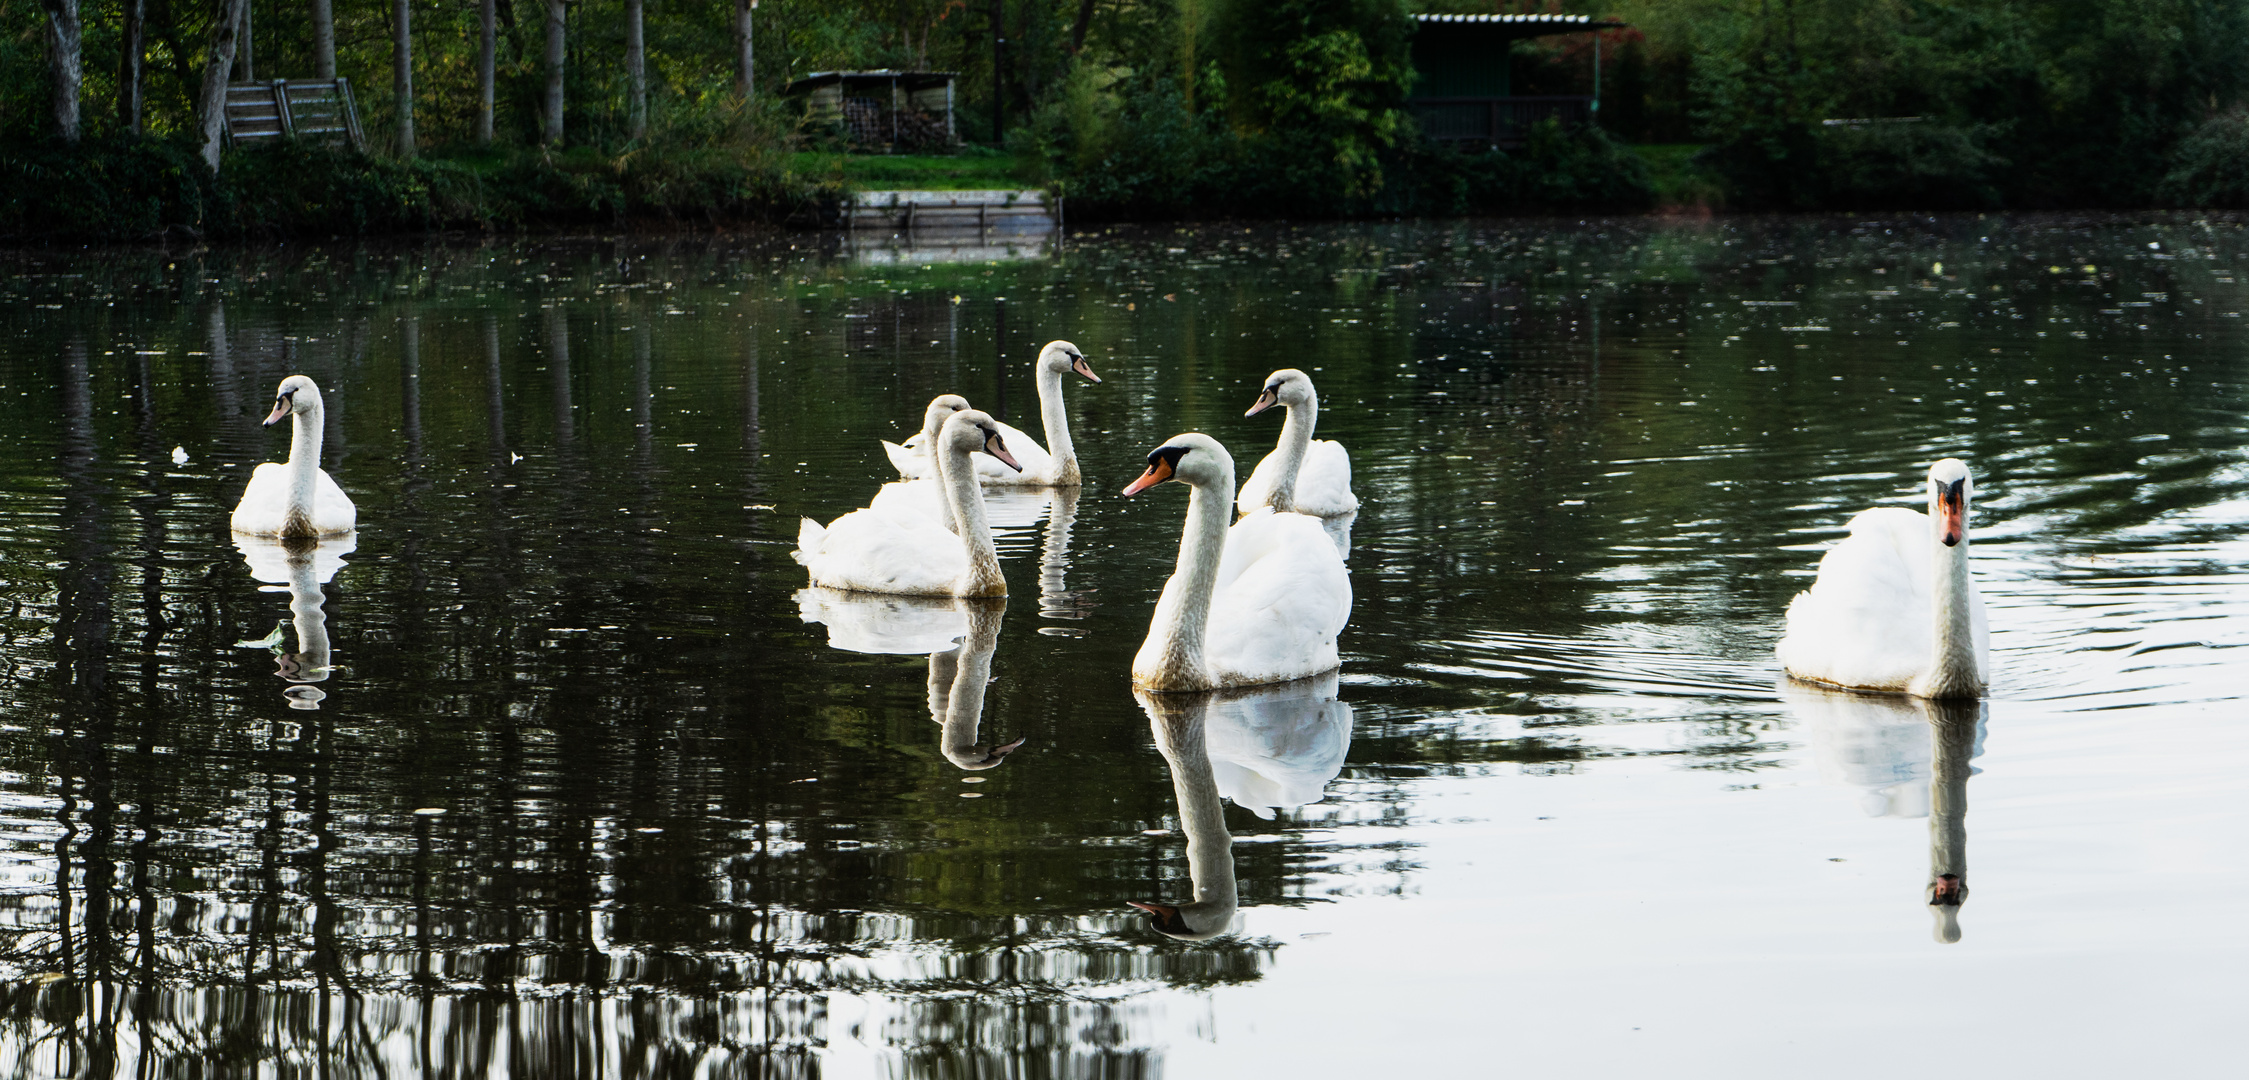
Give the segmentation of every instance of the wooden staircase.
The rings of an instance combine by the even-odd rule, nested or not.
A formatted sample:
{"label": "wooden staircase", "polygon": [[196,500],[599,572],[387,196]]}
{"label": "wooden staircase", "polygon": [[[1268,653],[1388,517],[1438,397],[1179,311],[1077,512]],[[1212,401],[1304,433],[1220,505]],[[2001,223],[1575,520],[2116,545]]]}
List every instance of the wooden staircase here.
{"label": "wooden staircase", "polygon": [[340,78],[332,80],[279,80],[228,84],[225,112],[226,134],[231,145],[283,137],[345,143],[364,151],[365,146],[349,82]]}

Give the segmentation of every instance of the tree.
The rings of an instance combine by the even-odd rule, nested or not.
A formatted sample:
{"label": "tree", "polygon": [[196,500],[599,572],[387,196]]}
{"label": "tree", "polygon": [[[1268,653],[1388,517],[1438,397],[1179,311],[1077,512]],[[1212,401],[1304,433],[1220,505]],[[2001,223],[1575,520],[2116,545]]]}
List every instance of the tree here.
{"label": "tree", "polygon": [[202,144],[201,155],[213,173],[217,170],[223,142],[228,79],[234,60],[238,31],[242,24],[242,11],[249,0],[219,0],[219,11],[213,22],[197,101],[196,116]]}
{"label": "tree", "polygon": [[489,146],[493,140],[496,91],[496,0],[479,0],[479,14],[480,32],[478,61],[479,99],[476,123],[476,141],[479,146]]}
{"label": "tree", "polygon": [[57,136],[65,142],[76,142],[80,134],[80,97],[83,78],[82,63],[82,27],[77,0],[42,0],[48,16],[46,23],[52,94],[52,115]]}
{"label": "tree", "polygon": [[746,102],[754,93],[754,47],[752,15],[758,0],[734,0],[734,38],[737,55],[736,87],[738,95]]}
{"label": "tree", "polygon": [[119,126],[125,131],[137,135],[143,132],[142,70],[145,0],[123,0],[119,62],[117,110]]}
{"label": "tree", "polygon": [[645,137],[647,122],[647,90],[645,68],[645,49],[643,31],[644,17],[644,0],[625,0],[626,28],[626,54],[628,137],[637,140]]}
{"label": "tree", "polygon": [[311,22],[313,35],[315,76],[320,79],[336,79],[335,32],[332,5],[332,0],[312,0]]}
{"label": "tree", "polygon": [[412,158],[416,153],[414,119],[413,80],[410,0],[393,0],[393,69],[397,119],[397,150],[401,157]]}
{"label": "tree", "polygon": [[564,139],[564,67],[566,56],[565,0],[545,0],[544,74],[545,78],[541,117],[542,138],[547,144],[559,146]]}

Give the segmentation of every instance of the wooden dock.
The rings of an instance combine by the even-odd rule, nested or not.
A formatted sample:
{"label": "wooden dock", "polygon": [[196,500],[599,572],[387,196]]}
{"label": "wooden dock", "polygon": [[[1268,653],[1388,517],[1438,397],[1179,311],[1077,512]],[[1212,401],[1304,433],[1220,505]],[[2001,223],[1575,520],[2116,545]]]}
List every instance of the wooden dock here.
{"label": "wooden dock", "polygon": [[885,231],[897,234],[950,234],[974,236],[1022,236],[1057,232],[1063,223],[1062,199],[1039,190],[964,190],[956,191],[888,190],[854,193],[844,208],[843,225],[854,232]]}

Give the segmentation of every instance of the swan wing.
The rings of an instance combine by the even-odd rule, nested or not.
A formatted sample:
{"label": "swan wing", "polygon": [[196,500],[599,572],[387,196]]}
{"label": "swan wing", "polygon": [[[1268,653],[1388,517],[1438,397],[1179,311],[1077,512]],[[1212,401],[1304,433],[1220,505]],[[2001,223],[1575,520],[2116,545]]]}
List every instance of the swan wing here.
{"label": "swan wing", "polygon": [[1832,684],[1874,690],[1900,690],[1927,665],[1933,648],[1929,522],[1924,513],[1888,506],[1864,511],[1849,522],[1850,535],[1823,556],[1813,585],[1790,602],[1786,633],[1776,650],[1785,669],[1799,677]]}
{"label": "swan wing", "polygon": [[1308,449],[1306,459],[1300,470],[1296,491],[1297,511],[1322,517],[1331,517],[1355,512],[1360,504],[1351,487],[1351,466],[1348,452],[1340,443],[1329,440],[1313,440]]}
{"label": "swan wing", "polygon": [[259,535],[278,535],[283,530],[287,497],[287,470],[285,465],[275,462],[265,462],[256,466],[230,519],[230,525],[233,531]]}
{"label": "swan wing", "polygon": [[1269,506],[1278,477],[1284,467],[1281,460],[1283,456],[1282,451],[1276,450],[1267,454],[1259,463],[1242,486],[1236,500],[1237,513],[1246,515]]}
{"label": "swan wing", "polygon": [[890,482],[881,486],[868,507],[896,515],[919,516],[936,520],[940,515],[942,492],[933,477]]}
{"label": "swan wing", "polygon": [[[1049,489],[993,485],[983,492],[988,526],[996,530],[1032,528],[1045,516],[1052,496]],[[891,482],[882,486],[870,504],[873,509],[938,519],[942,491],[933,478]]]}
{"label": "swan wing", "polygon": [[316,470],[313,503],[314,528],[323,535],[336,535],[352,532],[356,527],[356,506],[325,470]]}
{"label": "swan wing", "polygon": [[1248,516],[1230,528],[1214,591],[1205,643],[1206,658],[1221,685],[1244,685],[1300,678],[1331,670],[1340,664],[1336,638],[1347,622],[1353,598],[1348,576],[1333,544],[1316,519],[1300,514],[1275,514],[1268,511]]}
{"label": "swan wing", "polygon": [[812,584],[836,589],[907,595],[950,595],[967,568],[967,558],[960,539],[933,520],[869,508],[853,511],[822,527],[806,519],[800,531],[799,545],[794,557],[809,570]]}
{"label": "swan wing", "polygon": [[918,434],[902,445],[883,439],[882,444],[887,458],[900,475],[908,479],[918,479],[931,474],[928,454],[919,446],[920,438]]}

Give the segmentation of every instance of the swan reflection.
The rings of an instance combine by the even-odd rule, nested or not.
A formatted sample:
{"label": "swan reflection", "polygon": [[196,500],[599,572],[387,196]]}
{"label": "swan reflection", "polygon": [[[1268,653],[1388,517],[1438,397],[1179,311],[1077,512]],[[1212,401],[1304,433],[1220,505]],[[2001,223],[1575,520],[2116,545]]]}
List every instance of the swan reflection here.
{"label": "swan reflection", "polygon": [[940,750],[949,761],[967,772],[994,768],[1026,741],[1022,738],[997,747],[977,743],[986,688],[991,680],[991,663],[1006,605],[1005,598],[939,598],[866,594],[814,587],[796,593],[802,621],[827,625],[830,647],[868,654],[929,654],[928,701],[932,720],[941,725]]}
{"label": "swan reflection", "polygon": [[1970,760],[1981,754],[1986,709],[1982,700],[1935,700],[1897,695],[1873,695],[1827,690],[1785,679],[1779,689],[1792,714],[1807,729],[1814,759],[1828,781],[1861,789],[1861,805],[1870,816],[1930,818],[1930,869],[1926,895],[1934,920],[1937,941],[1950,944],[1960,939],[1959,911],[1968,894],[1966,859],[1967,780],[1975,771]]}
{"label": "swan reflection", "polygon": [[[286,591],[290,597],[290,610],[296,650],[277,654],[277,675],[293,685],[283,693],[292,709],[317,710],[326,694],[309,684],[326,681],[332,673],[331,648],[324,610],[324,586],[345,566],[344,557],[356,549],[356,533],[320,540],[266,538],[236,533],[232,538],[255,579],[270,586],[266,591]],[[280,630],[270,638],[245,645],[279,646]]]}
{"label": "swan reflection", "polygon": [[1129,902],[1147,914],[1156,931],[1180,940],[1203,941],[1231,932],[1239,903],[1230,833],[1225,824],[1222,799],[1229,799],[1262,817],[1323,799],[1325,787],[1339,773],[1348,749],[1352,715],[1349,706],[1338,699],[1339,677],[1334,673],[1260,689],[1190,693],[1134,692],[1149,718],[1158,749],[1170,767],[1181,827],[1185,834],[1193,898],[1181,903]]}
{"label": "swan reflection", "polygon": [[[1070,590],[1065,579],[1071,563],[1069,550],[1081,489],[1074,487],[1042,489],[1051,493],[1052,502],[1040,558],[1040,615],[1049,619],[1082,620],[1087,618],[1095,606],[1092,588]],[[1071,628],[1042,627],[1040,632],[1063,636],[1083,636],[1084,631]]]}

